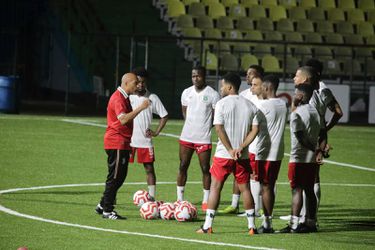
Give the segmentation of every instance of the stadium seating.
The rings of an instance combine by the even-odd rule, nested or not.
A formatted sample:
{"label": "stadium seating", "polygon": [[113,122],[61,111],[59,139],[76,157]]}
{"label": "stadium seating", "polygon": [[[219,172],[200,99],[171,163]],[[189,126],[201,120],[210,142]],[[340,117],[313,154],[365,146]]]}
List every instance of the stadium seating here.
{"label": "stadium seating", "polygon": [[241,17],[245,17],[247,16],[246,12],[245,7],[241,6],[243,5],[238,4],[230,6],[229,11],[229,16],[233,18],[233,19],[237,19]]}
{"label": "stadium seating", "polygon": [[341,65],[337,60],[331,59],[329,60],[324,60],[323,62],[324,66],[324,70],[326,74],[331,75],[341,75],[342,73]]}
{"label": "stadium seating", "polygon": [[237,29],[243,32],[246,32],[254,29],[254,24],[252,19],[248,17],[242,17],[237,20]]}
{"label": "stadium seating", "polygon": [[207,15],[206,14],[205,6],[202,3],[198,2],[194,2],[190,4],[188,9],[188,13],[193,16],[196,17]]}
{"label": "stadium seating", "polygon": [[358,76],[363,74],[362,71],[360,62],[356,60],[350,59],[345,61],[344,60],[343,66],[343,70],[344,74],[349,75],[351,75]]}
{"label": "stadium seating", "polygon": [[344,39],[342,35],[338,33],[329,33],[325,35],[325,41],[328,43],[342,44],[344,43]]}
{"label": "stadium seating", "polygon": [[286,35],[285,36],[285,40],[289,42],[303,42],[303,37],[301,33],[297,32],[291,32]]}
{"label": "stadium seating", "polygon": [[287,8],[289,8],[297,6],[297,1],[295,0],[279,0],[279,4]]}
{"label": "stadium seating", "polygon": [[202,29],[209,29],[214,28],[213,19],[212,21],[211,17],[207,16],[199,16],[198,18],[197,16],[196,23],[196,27]]}
{"label": "stadium seating", "polygon": [[374,35],[374,25],[369,22],[359,22],[357,25],[357,34],[358,34],[364,37],[368,37]]}
{"label": "stadium seating", "polygon": [[334,26],[332,22],[328,21],[317,21],[316,24],[316,31],[322,34],[331,33],[335,32],[334,31]]}
{"label": "stadium seating", "polygon": [[280,66],[279,62],[277,58],[271,55],[266,55],[262,57],[261,61],[261,65],[264,69],[267,72],[271,72],[278,73],[282,72],[282,70]]}
{"label": "stadium seating", "polygon": [[282,33],[281,33],[277,31],[268,31],[270,32],[265,32],[264,34],[265,40],[270,41],[283,41],[283,37]]}
{"label": "stadium seating", "polygon": [[336,5],[335,0],[318,0],[318,5],[320,8],[327,9],[336,8]]}
{"label": "stadium seating", "polygon": [[338,9],[334,8],[335,9],[331,9],[327,10],[327,14],[328,20],[334,22],[341,21],[345,21],[345,15],[343,10],[342,9]]}
{"label": "stadium seating", "polygon": [[204,60],[206,69],[211,70],[216,70],[218,67],[218,60],[215,54],[212,53],[207,51],[205,54],[205,60]]}
{"label": "stadium seating", "polygon": [[314,49],[314,54],[316,58],[320,58],[322,60],[329,60],[333,59],[332,52],[333,51],[329,48],[325,46],[315,46]]}
{"label": "stadium seating", "polygon": [[365,21],[365,17],[364,12],[360,9],[352,9],[347,12],[348,20],[350,22],[354,24]]}
{"label": "stadium seating", "polygon": [[220,69],[226,71],[237,71],[239,67],[239,65],[237,57],[231,54],[227,53],[228,54],[224,54],[220,61]]}
{"label": "stadium seating", "polygon": [[259,4],[258,1],[259,0],[241,0],[241,5],[245,7],[246,8],[252,7]]}
{"label": "stadium seating", "polygon": [[257,20],[261,18],[266,18],[266,11],[264,7],[260,5],[256,5],[249,8],[249,12],[248,16],[254,20]]}
{"label": "stadium seating", "polygon": [[167,9],[167,13],[166,18],[177,18],[178,16],[186,14],[185,10],[185,6],[182,2],[178,1],[173,1],[169,3],[168,2]]}
{"label": "stadium seating", "polygon": [[289,9],[289,18],[292,20],[296,20],[305,19],[307,18],[306,13],[306,12],[305,8],[298,6],[294,7],[293,7]]}
{"label": "stadium seating", "polygon": [[307,19],[302,19],[297,21],[296,31],[304,33],[302,32],[314,32],[314,27],[313,23],[309,20]]}
{"label": "stadium seating", "polygon": [[308,16],[310,20],[315,20],[313,21],[320,20],[326,20],[326,14],[324,9],[317,7],[315,7],[310,9],[306,12],[308,12]]}
{"label": "stadium seating", "polygon": [[272,50],[271,45],[267,44],[259,44],[255,46],[254,47],[253,54],[260,58],[266,55],[270,55],[272,54]]}
{"label": "stadium seating", "polygon": [[261,19],[257,20],[256,24],[257,24],[256,26],[257,30],[264,31],[273,31],[274,29],[274,25],[273,21],[268,18],[259,18]]}
{"label": "stadium seating", "polygon": [[[334,44],[346,44],[350,45],[375,44],[375,10],[374,1],[360,0],[179,0],[162,0],[163,4],[167,9],[167,17],[174,19],[172,34],[176,30],[184,36],[198,37],[202,33],[204,38],[224,40],[209,40],[204,42],[204,50],[214,51],[213,55],[220,58],[218,61],[220,70],[229,69],[229,65],[222,66],[222,58],[226,53],[226,62],[234,60],[228,60],[234,57],[241,58],[241,67],[243,71],[242,60],[247,60],[244,54],[252,52],[252,60],[258,60],[255,56],[262,58],[266,56],[271,56],[280,61],[291,72],[291,68],[313,55],[325,61],[330,68],[326,72],[333,75],[340,75],[339,71],[349,65],[344,65],[348,59],[355,58],[359,61],[363,61],[363,58],[374,60],[375,50],[367,47],[353,49],[347,46],[334,46]],[[294,56],[290,63],[284,62],[284,44],[276,44],[283,41],[294,43],[306,43],[306,45],[289,44],[286,48],[287,58]],[[193,48],[194,53],[202,49],[200,41],[188,41],[184,39],[183,43]],[[170,6],[179,5],[177,2],[185,6],[188,14],[181,10],[179,15],[174,13]],[[264,43],[227,41],[224,39],[256,41],[274,41],[275,44]],[[332,46],[316,46],[325,42]],[[218,50],[220,54],[215,54]]]}
{"label": "stadium seating", "polygon": [[306,9],[313,7],[316,7],[316,3],[315,0],[301,0],[299,4],[299,6],[300,6]]}
{"label": "stadium seating", "polygon": [[289,56],[287,56],[287,59],[285,64],[283,64],[283,66],[285,69],[286,73],[293,74],[296,72],[296,68],[297,70],[300,66],[300,64],[298,60],[299,59]]}
{"label": "stadium seating", "polygon": [[273,21],[277,21],[283,18],[287,18],[287,13],[285,7],[281,6],[270,6],[269,9],[269,18]]}
{"label": "stadium seating", "polygon": [[230,6],[239,4],[239,1],[237,0],[221,0],[221,3],[226,7],[230,7]]}
{"label": "stadium seating", "polygon": [[355,9],[355,4],[354,0],[338,0],[338,8],[345,10],[354,9]]}
{"label": "stadium seating", "polygon": [[222,16],[226,16],[226,11],[224,5],[223,5],[220,3],[212,3],[208,5],[208,16],[209,16],[214,19],[216,19]]}
{"label": "stadium seating", "polygon": [[304,41],[308,43],[322,43],[323,40],[321,35],[318,33],[306,33],[304,37]]}
{"label": "stadium seating", "polygon": [[257,57],[253,55],[249,54],[243,54],[245,55],[241,56],[241,70],[246,71],[250,67],[248,66],[254,65],[258,65],[259,63],[259,61]]}
{"label": "stadium seating", "polygon": [[375,4],[373,0],[358,0],[358,8],[363,10],[364,11],[372,9],[375,9]]}
{"label": "stadium seating", "polygon": [[276,27],[277,27],[276,29],[281,32],[294,32],[294,26],[293,22],[289,19],[288,19],[284,18],[286,19],[281,19],[277,22]]}
{"label": "stadium seating", "polygon": [[338,22],[336,25],[336,31],[340,34],[344,35],[345,34],[354,34],[354,28],[352,23],[345,21],[341,21],[343,22]]}
{"label": "stadium seating", "polygon": [[226,16],[222,16],[217,19],[217,22],[216,27],[219,29],[224,30],[222,31],[229,30],[233,30],[234,28],[233,19],[230,17]]}

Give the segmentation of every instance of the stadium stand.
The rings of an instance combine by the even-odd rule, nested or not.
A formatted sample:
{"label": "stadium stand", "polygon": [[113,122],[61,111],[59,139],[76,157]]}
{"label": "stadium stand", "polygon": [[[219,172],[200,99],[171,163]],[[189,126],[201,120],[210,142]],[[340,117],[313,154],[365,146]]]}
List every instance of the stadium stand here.
{"label": "stadium stand", "polygon": [[[275,73],[285,68],[285,73],[292,73],[291,68],[302,63],[308,58],[314,56],[326,61],[327,69],[326,73],[330,75],[347,75],[342,72],[346,60],[353,58],[362,63],[364,58],[374,59],[373,50],[366,47],[353,50],[351,46],[375,43],[375,37],[372,15],[372,2],[363,0],[354,1],[350,0],[345,1],[337,0],[272,0],[268,1],[256,0],[203,0],[199,1],[183,1],[189,15],[176,19],[177,26],[181,26],[185,29],[195,27],[200,29],[204,38],[221,39],[220,43],[215,40],[205,41],[204,50],[209,49],[218,59],[218,69],[223,70],[230,68],[228,64],[222,66],[224,54],[234,62],[233,57],[237,58],[237,67],[244,71],[243,60],[247,60],[246,53],[253,53],[250,58],[254,61],[254,57],[262,58],[261,63],[263,64],[263,57],[271,56],[278,61]],[[285,62],[285,51],[287,56],[292,58],[289,63]],[[357,73],[359,68],[363,71],[364,65],[352,71]],[[285,47],[282,42],[292,43]],[[260,44],[256,41],[265,41],[266,43]],[[272,61],[266,57],[265,62]],[[329,46],[322,45],[328,42]],[[193,47],[198,47],[192,43]],[[196,54],[193,58],[197,58]]]}

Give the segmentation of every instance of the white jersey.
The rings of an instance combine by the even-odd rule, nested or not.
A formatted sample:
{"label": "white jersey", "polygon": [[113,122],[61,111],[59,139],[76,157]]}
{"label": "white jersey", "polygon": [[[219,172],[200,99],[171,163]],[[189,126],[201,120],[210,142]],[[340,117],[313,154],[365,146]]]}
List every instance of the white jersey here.
{"label": "white jersey", "polygon": [[328,105],[335,99],[331,91],[323,82],[319,82],[319,90],[314,90],[311,98],[309,103],[313,105],[316,108],[320,115],[321,119],[321,126],[324,127],[325,125],[325,115]]}
{"label": "white jersey", "polygon": [[[264,124],[262,125],[263,122],[262,115],[259,115],[258,119],[259,119],[260,130],[258,134],[251,144],[249,146],[249,153],[256,154],[258,137],[259,137],[259,133],[264,133]],[[249,89],[242,91],[240,94],[240,96],[242,96],[249,100],[258,108],[259,108],[259,104],[261,100],[255,95],[252,93],[250,89]]]}
{"label": "white jersey", "polygon": [[[238,148],[243,142],[251,130],[251,125],[258,125],[257,116],[257,109],[254,104],[242,97],[237,95],[230,95],[225,97],[218,102],[216,106],[213,125],[223,125],[233,149]],[[215,156],[221,158],[230,159],[232,158],[219,138],[216,149]],[[248,159],[248,149],[244,148],[243,153],[242,151],[241,159]]]}
{"label": "white jersey", "polygon": [[181,105],[187,107],[185,120],[180,139],[184,141],[201,144],[211,144],[211,133],[213,113],[216,104],[220,98],[218,92],[209,86],[207,86],[199,92],[196,91],[195,86],[191,86],[183,91],[181,98]]}
{"label": "white jersey", "polygon": [[132,95],[129,96],[131,105],[133,109],[134,109],[141,105],[147,97],[151,101],[151,105],[147,108],[139,113],[134,119],[133,132],[130,145],[133,147],[142,148],[149,148],[153,146],[152,139],[146,136],[146,130],[150,128],[152,119],[154,114],[158,114],[157,115],[162,118],[168,115],[168,113],[160,100],[157,95],[147,92],[144,96]]}
{"label": "white jersey", "polygon": [[291,145],[290,162],[309,163],[316,163],[315,152],[308,149],[301,144],[300,144],[295,135],[295,132],[302,131],[304,135],[313,145],[317,145],[320,128],[320,116],[317,110],[310,104],[305,104],[297,107],[295,111],[291,113],[290,119],[290,123]]}
{"label": "white jersey", "polygon": [[279,98],[269,98],[271,99],[261,100],[258,107],[260,111],[258,116],[263,115],[265,119],[265,124],[266,124],[264,133],[259,134],[257,143],[256,148],[256,160],[278,161],[283,159],[284,152],[284,132],[288,114],[288,111],[286,102]]}

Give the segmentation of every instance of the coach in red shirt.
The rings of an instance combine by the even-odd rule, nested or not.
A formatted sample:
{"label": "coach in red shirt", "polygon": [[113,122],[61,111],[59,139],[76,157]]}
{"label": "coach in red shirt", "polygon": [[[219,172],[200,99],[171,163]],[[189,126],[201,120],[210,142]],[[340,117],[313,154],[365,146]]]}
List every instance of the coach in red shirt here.
{"label": "coach in red shirt", "polygon": [[126,218],[121,216],[114,210],[114,204],[118,190],[122,185],[127,175],[130,149],[130,145],[133,128],[133,120],[140,112],[148,107],[150,102],[147,98],[141,105],[134,110],[133,111],[128,97],[135,92],[138,81],[136,75],[132,73],[127,73],[122,77],[121,84],[112,95],[107,106],[107,128],[104,137],[104,148],[108,156],[108,173],[104,192],[100,202],[95,209],[97,213],[102,215],[103,218],[116,220],[117,219],[124,219]]}

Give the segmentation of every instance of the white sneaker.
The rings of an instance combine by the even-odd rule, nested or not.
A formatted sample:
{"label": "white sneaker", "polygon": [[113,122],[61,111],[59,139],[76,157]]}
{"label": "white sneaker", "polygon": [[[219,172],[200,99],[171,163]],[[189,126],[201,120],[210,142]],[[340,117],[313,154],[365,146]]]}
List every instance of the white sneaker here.
{"label": "white sneaker", "polygon": [[282,220],[289,221],[291,220],[291,215],[286,215],[288,216],[282,216],[278,217]]}

